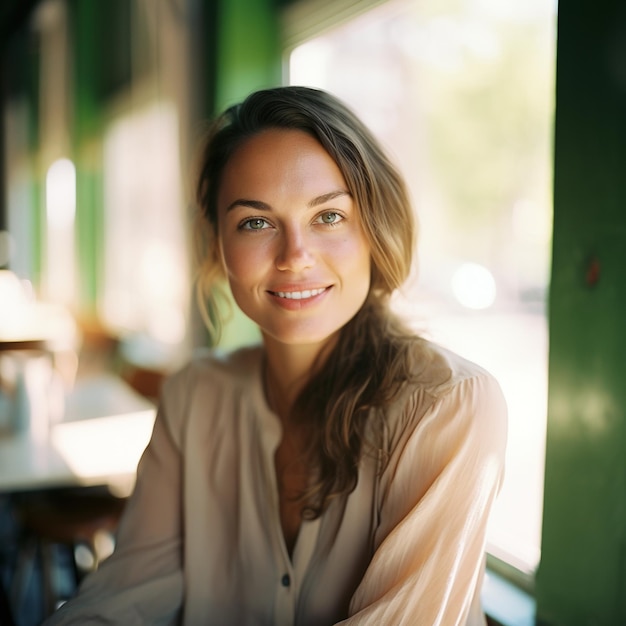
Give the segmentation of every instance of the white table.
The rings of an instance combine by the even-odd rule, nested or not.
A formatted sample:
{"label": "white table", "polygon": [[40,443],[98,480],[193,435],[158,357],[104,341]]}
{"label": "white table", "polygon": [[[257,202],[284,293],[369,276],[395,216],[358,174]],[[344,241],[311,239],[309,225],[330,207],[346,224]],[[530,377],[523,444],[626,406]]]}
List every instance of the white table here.
{"label": "white table", "polygon": [[107,485],[118,495],[127,495],[134,485],[137,463],[150,438],[156,412],[154,405],[134,391],[119,378],[107,374],[78,382],[71,394],[67,397],[63,421],[51,426],[46,436],[23,433],[0,433],[0,492],[11,492],[58,487]]}

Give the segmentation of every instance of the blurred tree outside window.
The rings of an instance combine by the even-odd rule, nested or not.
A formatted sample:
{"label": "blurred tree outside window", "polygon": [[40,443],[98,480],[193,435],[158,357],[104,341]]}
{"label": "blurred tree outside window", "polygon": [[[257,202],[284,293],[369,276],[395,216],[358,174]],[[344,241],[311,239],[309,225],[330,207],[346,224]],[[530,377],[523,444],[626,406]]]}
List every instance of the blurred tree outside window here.
{"label": "blurred tree outside window", "polygon": [[523,2],[496,0],[390,0],[289,50],[289,82],[328,89],[346,101],[380,138],[407,178],[420,222],[419,260],[415,275],[394,303],[419,331],[489,369],[499,379],[509,406],[509,437],[506,479],[491,520],[487,550],[531,579],[540,557],[547,390],[547,339],[546,302],[550,265],[552,209],[551,200],[556,18],[556,3],[534,0]]}

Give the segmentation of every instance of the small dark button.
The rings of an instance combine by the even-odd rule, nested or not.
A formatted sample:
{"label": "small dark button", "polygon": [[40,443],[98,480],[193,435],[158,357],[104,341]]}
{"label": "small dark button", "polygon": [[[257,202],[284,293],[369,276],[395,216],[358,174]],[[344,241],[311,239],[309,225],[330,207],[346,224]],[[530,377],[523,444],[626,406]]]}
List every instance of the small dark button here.
{"label": "small dark button", "polygon": [[281,584],[285,587],[289,587],[290,585],[290,577],[288,574],[284,574],[281,579]]}

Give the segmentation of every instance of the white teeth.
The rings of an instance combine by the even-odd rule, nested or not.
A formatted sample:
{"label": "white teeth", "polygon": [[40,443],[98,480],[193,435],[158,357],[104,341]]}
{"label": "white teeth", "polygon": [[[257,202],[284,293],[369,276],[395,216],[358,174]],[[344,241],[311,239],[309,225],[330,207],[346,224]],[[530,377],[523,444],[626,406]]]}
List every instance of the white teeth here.
{"label": "white teeth", "polygon": [[319,295],[326,290],[322,288],[320,289],[316,289],[300,291],[288,292],[275,292],[275,294],[282,298],[298,300],[303,299],[307,299],[314,296]]}

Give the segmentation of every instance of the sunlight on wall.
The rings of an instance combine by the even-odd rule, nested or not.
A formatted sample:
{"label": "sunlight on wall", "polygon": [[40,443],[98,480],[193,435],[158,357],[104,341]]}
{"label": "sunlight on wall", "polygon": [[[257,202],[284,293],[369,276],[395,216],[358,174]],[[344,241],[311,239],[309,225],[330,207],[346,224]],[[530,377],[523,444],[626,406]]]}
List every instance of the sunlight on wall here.
{"label": "sunlight on wall", "polygon": [[181,214],[183,203],[179,168],[178,121],[175,107],[161,103],[151,105],[116,120],[109,128],[104,143],[105,251],[103,317],[108,325],[122,332],[144,333],[161,343],[173,346],[183,341],[189,289],[187,263],[186,221]]}
{"label": "sunlight on wall", "polygon": [[63,229],[73,226],[76,208],[76,172],[73,162],[64,158],[54,162],[48,170],[46,178],[46,206],[48,225],[55,229]]}
{"label": "sunlight on wall", "polygon": [[56,302],[69,304],[74,300],[75,282],[75,253],[74,234],[76,203],[76,172],[74,164],[68,158],[62,158],[53,162],[48,169],[45,182],[47,229],[47,284],[46,289],[49,299]]}

